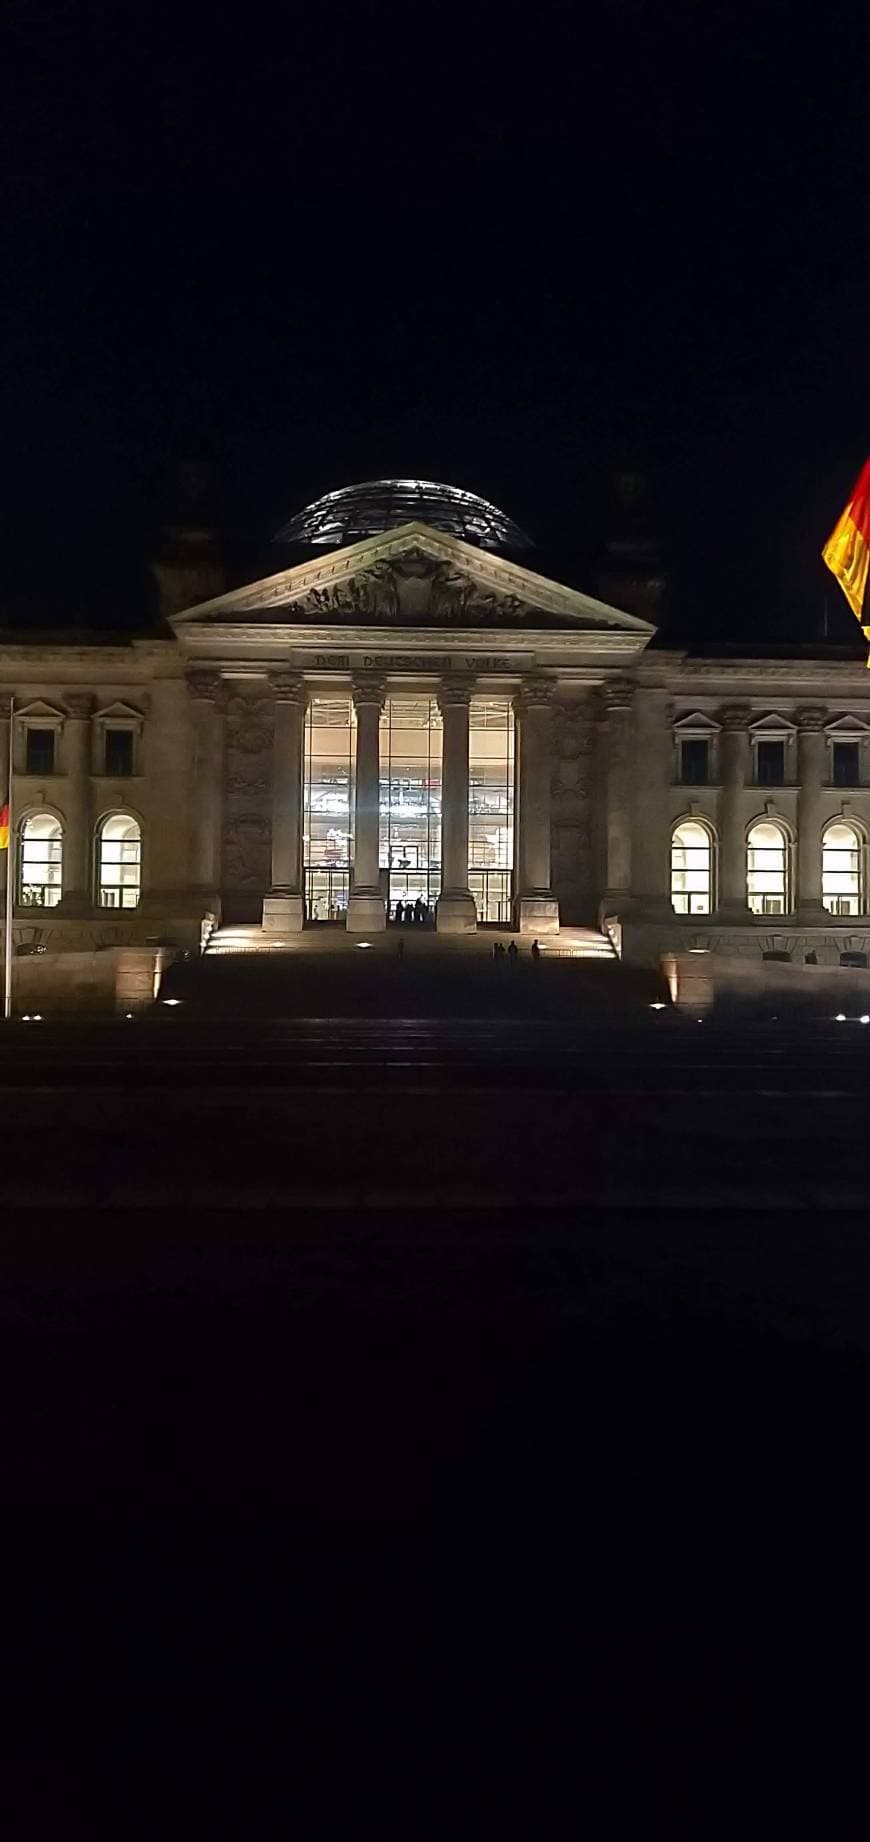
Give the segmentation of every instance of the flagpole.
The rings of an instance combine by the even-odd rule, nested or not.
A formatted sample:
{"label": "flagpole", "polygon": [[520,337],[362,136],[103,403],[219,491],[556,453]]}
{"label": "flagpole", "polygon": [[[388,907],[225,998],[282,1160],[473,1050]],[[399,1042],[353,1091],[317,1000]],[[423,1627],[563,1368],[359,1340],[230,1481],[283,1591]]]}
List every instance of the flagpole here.
{"label": "flagpole", "polygon": [[7,853],[7,875],[4,959],[4,1020],[10,1022],[12,1013],[12,943],[14,883],[15,877],[13,811],[13,746],[14,724],[14,693],[10,698],[7,795],[8,840]]}

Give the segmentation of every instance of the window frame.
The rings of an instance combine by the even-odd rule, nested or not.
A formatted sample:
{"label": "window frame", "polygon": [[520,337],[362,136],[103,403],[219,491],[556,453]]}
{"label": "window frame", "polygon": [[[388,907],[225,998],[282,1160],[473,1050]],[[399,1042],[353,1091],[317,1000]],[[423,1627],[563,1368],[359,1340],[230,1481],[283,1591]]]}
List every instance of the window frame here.
{"label": "window frame", "polygon": [[[749,911],[760,919],[780,919],[794,913],[793,833],[786,821],[777,813],[765,812],[754,817],[746,828],[744,846],[744,871],[746,904]],[[782,838],[782,876],[783,884],[781,909],[763,905],[778,899],[776,891],[757,891],[757,898],[762,906],[753,907],[753,892],[750,888],[750,874],[760,875],[766,873],[760,865],[750,870],[750,851],[774,850],[772,845],[751,845],[752,834],[759,828],[766,825],[775,828]]]}
{"label": "window frame", "polygon": [[[63,898],[64,888],[65,824],[61,814],[51,807],[41,804],[32,806],[20,815],[16,823],[15,848],[15,880],[14,905],[17,910],[29,913],[35,910],[45,913],[58,908]],[[37,880],[25,879],[27,828],[30,823],[39,818],[49,818],[59,827],[59,837],[47,838],[45,843],[60,843],[60,877],[56,883],[42,878]],[[24,887],[58,890],[57,900],[49,903],[24,901]],[[39,862],[50,864],[53,860],[47,856]]]}
{"label": "window frame", "polygon": [[[57,761],[58,755],[58,727],[52,723],[35,720],[24,724],[23,729],[24,754],[23,773],[25,777],[36,780],[54,777],[58,771]],[[39,765],[31,765],[30,757],[31,738],[37,735],[50,738],[51,752],[51,766]]]}
{"label": "window frame", "polygon": [[[718,837],[713,823],[704,815],[692,812],[677,818],[671,825],[669,856],[669,899],[672,911],[677,916],[693,921],[700,917],[708,917],[715,913],[718,901],[717,882]],[[677,870],[674,861],[675,849],[689,850],[701,848],[684,845],[675,846],[676,835],[682,827],[691,825],[696,826],[705,833],[707,840],[707,908],[691,908],[692,897],[703,893],[689,890],[674,891],[674,874],[687,873],[688,866],[682,866],[682,871]],[[685,909],[677,907],[675,900],[677,894],[686,898],[687,905]]]}
{"label": "window frame", "polygon": [[[821,863],[821,905],[832,919],[854,919],[866,913],[866,833],[858,821],[850,814],[839,813],[829,818],[822,829],[820,841]],[[831,870],[827,872],[825,864],[827,835],[836,827],[841,827],[851,832],[855,840],[854,854],[857,860],[856,878],[858,886],[855,896],[850,892],[832,891],[826,900],[825,881],[826,875],[845,874],[842,870]],[[844,908],[829,906],[829,902],[850,901],[857,900],[856,908]],[[849,847],[840,847],[839,856]],[[839,847],[831,846],[827,849],[834,852]]]}
{"label": "window frame", "polygon": [[[101,815],[94,829],[93,855],[94,905],[102,912],[110,912],[118,915],[134,912],[141,904],[143,888],[143,855],[144,830],[141,815],[129,807],[113,807]],[[125,886],[121,883],[104,885],[103,872],[103,846],[105,827],[114,819],[123,819],[135,824],[138,830],[138,843],[139,853],[137,865],[139,871],[136,901],[132,903],[108,903],[103,900],[103,889],[115,887],[121,892]],[[122,861],[119,857],[118,868]]]}

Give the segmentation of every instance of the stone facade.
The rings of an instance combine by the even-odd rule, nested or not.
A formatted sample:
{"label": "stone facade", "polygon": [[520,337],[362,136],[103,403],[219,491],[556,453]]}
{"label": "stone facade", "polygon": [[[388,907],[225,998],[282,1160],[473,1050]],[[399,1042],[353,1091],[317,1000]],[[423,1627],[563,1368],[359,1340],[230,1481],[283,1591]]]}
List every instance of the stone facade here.
{"label": "stone facade", "polygon": [[[605,924],[628,960],[649,964],[690,952],[760,960],[769,953],[822,965],[870,952],[867,849],[870,836],[870,682],[863,664],[839,659],[710,659],[651,647],[653,626],[429,527],[409,524],[172,616],[172,637],[120,645],[31,642],[0,644],[0,759],[12,748],[14,861],[20,867],[14,945],[26,954],[163,945],[197,950],[206,917],[257,922],[276,936],[303,926],[302,751],[307,701],[342,691],[356,710],[355,867],[346,921],[350,932],[384,925],[378,870],[378,726],[384,698],[427,695],[438,706],[443,726],[443,927],[458,932],[476,926],[468,872],[468,710],[473,697],[498,696],[511,702],[516,722],[514,923],[529,932]],[[106,907],[99,865],[104,822],[128,814],[141,839],[141,893],[135,907]],[[62,843],[60,898],[53,906],[20,898],[21,830],[35,814],[56,821]],[[671,875],[673,830],[684,821],[700,822],[709,841],[709,901],[705,912],[675,913]],[[753,912],[747,901],[748,835],[767,821],[782,835],[782,912]],[[839,820],[856,838],[856,912],[832,914],[822,899],[822,836]],[[130,738],[121,753],[107,742],[120,731]],[[698,785],[686,776],[701,761]]]}

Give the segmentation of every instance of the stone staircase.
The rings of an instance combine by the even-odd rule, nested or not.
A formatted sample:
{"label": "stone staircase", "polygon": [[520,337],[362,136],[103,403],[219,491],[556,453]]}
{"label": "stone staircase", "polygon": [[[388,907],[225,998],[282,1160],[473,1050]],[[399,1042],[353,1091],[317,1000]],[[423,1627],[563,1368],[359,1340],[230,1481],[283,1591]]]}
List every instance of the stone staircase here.
{"label": "stone staircase", "polygon": [[[323,924],[285,938],[266,933],[257,925],[226,925],[213,930],[204,950],[208,956],[287,953],[346,953],[363,945],[359,937],[347,934],[343,927]],[[494,928],[488,928],[470,936],[439,935],[436,930],[392,925],[368,942],[370,950],[395,954],[399,940],[404,940],[407,953],[431,955],[472,953],[490,958],[495,941],[500,940],[506,948],[513,939],[522,955],[529,954],[533,937]],[[565,928],[558,934],[540,939],[541,954],[548,960],[584,959],[609,961],[617,958],[609,937],[595,929]]]}

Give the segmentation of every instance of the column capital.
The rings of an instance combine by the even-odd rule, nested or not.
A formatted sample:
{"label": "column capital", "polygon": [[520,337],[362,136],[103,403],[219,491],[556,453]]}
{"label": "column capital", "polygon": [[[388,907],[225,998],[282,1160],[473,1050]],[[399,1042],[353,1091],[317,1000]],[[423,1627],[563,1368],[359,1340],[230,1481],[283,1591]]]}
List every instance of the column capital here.
{"label": "column capital", "polygon": [[626,711],[632,709],[636,686],[631,678],[617,676],[606,680],[602,686],[602,694],[605,710],[608,715],[613,711]]}
{"label": "column capital", "polygon": [[353,678],[351,690],[354,710],[358,712],[361,708],[375,706],[379,712],[383,710],[385,699],[385,680],[380,676],[363,674]]}
{"label": "column capital", "polygon": [[269,684],[276,702],[304,706],[307,701],[307,689],[303,674],[298,671],[278,667],[269,669]]}
{"label": "column capital", "polygon": [[718,720],[725,731],[735,732],[747,729],[751,720],[752,713],[750,704],[729,704],[721,707],[718,712]]}
{"label": "column capital", "polygon": [[12,693],[7,691],[2,691],[0,694],[0,720],[5,720],[10,718],[12,711]]}
{"label": "column capital", "polygon": [[802,706],[795,713],[795,721],[799,731],[813,733],[817,733],[823,730],[828,719],[828,713],[825,708],[818,706]]}
{"label": "column capital", "polygon": [[555,692],[555,681],[541,674],[530,674],[523,678],[512,699],[514,714],[521,718],[534,708],[551,709]]}
{"label": "column capital", "polygon": [[91,716],[94,704],[93,694],[89,692],[65,692],[64,697],[68,718],[74,720],[88,720]]}
{"label": "column capital", "polygon": [[219,671],[203,669],[187,672],[187,683],[190,695],[193,699],[218,703],[222,703],[225,692],[224,681]]}
{"label": "column capital", "polygon": [[436,698],[439,710],[443,716],[445,707],[461,707],[467,710],[475,690],[475,679],[458,673],[455,677],[442,679],[437,687]]}

